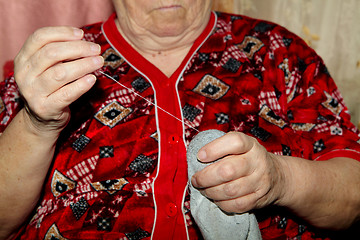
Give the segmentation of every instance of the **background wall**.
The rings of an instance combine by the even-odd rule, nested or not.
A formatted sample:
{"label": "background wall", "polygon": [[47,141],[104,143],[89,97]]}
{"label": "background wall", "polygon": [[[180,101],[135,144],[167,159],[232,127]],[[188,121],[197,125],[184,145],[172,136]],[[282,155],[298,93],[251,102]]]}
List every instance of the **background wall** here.
{"label": "background wall", "polygon": [[87,24],[105,20],[113,10],[111,0],[0,0],[0,79],[2,80],[4,63],[14,58],[28,36],[35,30],[41,27],[59,25],[69,25],[79,27]]}
{"label": "background wall", "polygon": [[[356,125],[360,123],[360,7],[360,0],[348,0],[342,1],[334,0],[214,0],[214,9],[243,14],[272,21],[284,26],[306,40],[310,46],[314,48],[324,60],[329,70],[339,87],[352,116],[352,120]],[[26,0],[0,0],[0,78],[3,74],[2,67],[6,61],[13,59],[27,37],[37,28],[52,25],[65,25],[80,26],[91,23],[105,20],[113,10],[111,0],[36,0],[32,1]]]}

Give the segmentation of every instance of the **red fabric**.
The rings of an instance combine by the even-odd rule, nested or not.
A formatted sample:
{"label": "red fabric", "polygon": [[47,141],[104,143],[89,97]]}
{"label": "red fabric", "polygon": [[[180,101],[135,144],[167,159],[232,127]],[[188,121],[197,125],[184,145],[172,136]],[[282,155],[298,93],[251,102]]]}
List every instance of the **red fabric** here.
{"label": "red fabric", "polygon": [[5,63],[3,67],[3,77],[0,81],[1,81],[7,77],[7,76],[11,75],[14,67],[14,65],[13,61],[9,61],[5,62]]}
{"label": "red fabric", "polygon": [[[152,233],[155,239],[184,239],[187,230],[191,239],[199,238],[189,212],[188,196],[183,200],[187,181],[186,170],[185,147],[197,132],[193,128],[200,131],[213,128],[225,131],[241,131],[254,137],[270,151],[277,154],[324,160],[341,154],[360,160],[359,132],[350,122],[348,113],[337,88],[319,57],[300,39],[283,28],[271,23],[236,15],[218,14],[215,27],[207,39],[207,33],[212,27],[211,22],[174,75],[168,79],[157,69],[134,51],[117,32],[112,17],[103,26],[104,33],[99,24],[84,27],[85,40],[97,42],[101,45],[105,63],[102,70],[117,79],[131,91],[123,87],[97,72],[98,80],[96,86],[71,106],[73,115],[71,121],[59,140],[57,153],[54,158],[37,211],[32,218],[19,232],[18,239],[49,239],[53,236],[60,239],[149,239]],[[315,230],[301,223],[283,210],[269,208],[256,212],[263,239],[316,239],[320,237]],[[2,85],[0,95],[4,106],[0,115],[0,127],[2,131],[21,107],[13,77],[9,77]],[[163,109],[184,120],[184,125],[147,102],[142,98],[155,102]],[[143,97],[137,96],[132,90]]]}
{"label": "red fabric", "polygon": [[183,61],[181,65],[175,73],[169,78],[154,66],[150,66],[146,59],[136,52],[122,37],[118,31],[116,31],[115,18],[115,13],[103,26],[106,37],[113,47],[118,50],[120,55],[131,65],[136,67],[147,79],[151,80],[156,96],[156,104],[160,107],[157,112],[158,116],[157,123],[160,127],[158,134],[160,137],[160,166],[156,178],[153,183],[155,196],[154,199],[158,206],[167,206],[163,208],[157,207],[156,222],[153,235],[153,239],[186,239],[185,222],[181,216],[176,217],[169,217],[169,212],[172,206],[180,211],[187,184],[187,170],[186,161],[182,161],[186,158],[186,150],[183,138],[183,129],[182,122],[177,119],[182,119],[181,112],[181,108],[176,91],[176,86],[182,76],[181,74],[183,70],[195,51],[210,33],[214,26],[215,18],[213,14],[210,22],[204,32],[195,42],[192,48]]}

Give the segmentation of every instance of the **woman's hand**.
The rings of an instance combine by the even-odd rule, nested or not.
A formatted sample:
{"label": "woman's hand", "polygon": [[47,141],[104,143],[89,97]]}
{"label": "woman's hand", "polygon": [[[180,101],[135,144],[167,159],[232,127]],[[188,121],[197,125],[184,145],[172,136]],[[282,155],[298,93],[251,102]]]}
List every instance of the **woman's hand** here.
{"label": "woman's hand", "polygon": [[277,161],[276,156],[266,151],[264,147],[258,143],[256,139],[242,133],[234,132],[230,132],[199,149],[198,158],[201,162],[211,162],[219,160],[193,175],[192,182],[193,186],[200,189],[205,196],[211,199],[223,210],[227,212],[242,213],[254,209],[264,207],[279,200],[283,193],[284,186],[283,175],[281,169],[281,164]]}
{"label": "woman's hand", "polygon": [[96,80],[95,76],[90,73],[100,68],[103,64],[103,60],[100,55],[100,46],[94,43],[82,41],[83,31],[79,29],[71,27],[46,27],[36,31],[29,37],[16,57],[14,61],[15,68],[14,73],[15,79],[25,103],[25,113],[30,121],[37,131],[43,132],[54,131],[58,133],[65,127],[70,118],[69,105],[92,87]]}

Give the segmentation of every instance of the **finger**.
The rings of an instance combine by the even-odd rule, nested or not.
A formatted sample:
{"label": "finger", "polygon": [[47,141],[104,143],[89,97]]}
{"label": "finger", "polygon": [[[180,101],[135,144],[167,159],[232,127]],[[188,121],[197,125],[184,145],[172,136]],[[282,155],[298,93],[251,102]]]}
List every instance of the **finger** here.
{"label": "finger", "polygon": [[256,207],[256,203],[258,198],[255,192],[247,195],[234,199],[222,201],[215,201],[216,205],[220,207],[223,211],[230,213],[244,213],[252,210]]}
{"label": "finger", "polygon": [[211,142],[200,149],[197,156],[201,162],[212,162],[217,160],[228,155],[233,155],[242,154],[250,151],[254,144],[254,139],[251,137],[239,132],[230,132],[225,135]]}
{"label": "finger", "polygon": [[246,159],[236,155],[232,155],[224,158],[223,159],[208,166],[202,170],[194,174],[192,178],[192,183],[194,187],[199,188],[207,188],[217,186],[224,183],[246,176],[250,174],[252,169],[251,166]]}
{"label": "finger", "polygon": [[49,95],[61,88],[63,86],[92,72],[102,67],[104,60],[100,55],[95,57],[90,57],[84,58],[70,62],[62,63],[56,65],[52,67],[47,70],[41,75],[41,79],[45,79],[39,84],[41,84],[40,88],[42,88],[46,95]]}
{"label": "finger", "polygon": [[30,117],[34,118],[38,121],[50,123],[54,122],[57,124],[50,126],[53,127],[58,128],[59,126],[62,127],[69,115],[69,110],[68,106],[86,92],[95,84],[96,78],[94,75],[87,75],[71,83],[66,85],[48,97],[44,99],[45,98],[36,98],[33,105],[30,109],[35,114],[30,114]]}
{"label": "finger", "polygon": [[60,62],[64,62],[81,58],[86,57],[98,55],[100,54],[101,49],[99,45],[94,43],[83,41],[72,41],[70,42],[60,42],[52,43],[48,44],[42,48],[32,56],[30,61],[31,63],[33,74],[36,76],[55,64]]}
{"label": "finger", "polygon": [[254,181],[255,177],[252,175],[244,177],[235,180],[212,187],[206,188],[202,190],[201,191],[202,194],[207,197],[213,200],[218,201],[222,201],[229,200],[237,198],[242,197],[255,192],[256,188],[255,186],[256,184]]}
{"label": "finger", "polygon": [[60,112],[69,105],[76,100],[82,95],[91,89],[91,87],[95,84],[96,80],[95,76],[91,74],[84,76],[77,80],[64,86],[57,91],[52,94],[48,97],[48,102],[49,102],[53,103],[51,105],[52,111],[56,112]]}
{"label": "finger", "polygon": [[65,41],[80,40],[83,36],[83,31],[77,28],[65,26],[59,26],[55,27],[47,27],[41,28],[37,30],[31,35],[29,37],[24,44],[19,53],[15,59],[15,61],[19,60],[20,61],[25,61],[31,57],[34,53],[47,44],[51,42],[58,42]]}

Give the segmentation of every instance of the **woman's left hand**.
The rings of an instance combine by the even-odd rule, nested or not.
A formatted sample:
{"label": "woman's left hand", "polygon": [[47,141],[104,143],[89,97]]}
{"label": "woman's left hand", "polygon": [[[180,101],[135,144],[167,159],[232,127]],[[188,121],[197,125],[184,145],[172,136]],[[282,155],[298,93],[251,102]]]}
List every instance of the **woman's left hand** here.
{"label": "woman's left hand", "polygon": [[261,208],[279,201],[284,193],[285,181],[283,172],[281,168],[283,167],[276,155],[270,153],[254,138],[239,132],[230,132],[225,135],[209,143],[199,150],[198,155],[198,159],[203,163],[215,162],[192,176],[192,183],[194,187],[199,189],[205,196],[211,199],[223,210],[227,212],[240,213],[246,212],[254,209]]}

